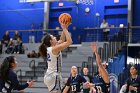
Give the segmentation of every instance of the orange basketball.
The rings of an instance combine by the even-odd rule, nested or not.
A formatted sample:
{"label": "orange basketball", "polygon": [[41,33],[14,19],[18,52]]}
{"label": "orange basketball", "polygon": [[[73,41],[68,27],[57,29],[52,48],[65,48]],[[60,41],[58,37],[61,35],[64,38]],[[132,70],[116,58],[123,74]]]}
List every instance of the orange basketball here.
{"label": "orange basketball", "polygon": [[70,24],[72,20],[71,15],[67,13],[62,13],[59,17],[58,22],[59,20],[59,24],[60,23],[64,22],[65,19],[66,24]]}

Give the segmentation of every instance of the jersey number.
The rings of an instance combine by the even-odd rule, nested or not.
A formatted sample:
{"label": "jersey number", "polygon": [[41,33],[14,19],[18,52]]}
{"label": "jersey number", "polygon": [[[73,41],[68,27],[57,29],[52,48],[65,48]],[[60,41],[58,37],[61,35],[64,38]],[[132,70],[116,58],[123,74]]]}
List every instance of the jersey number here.
{"label": "jersey number", "polygon": [[50,54],[47,54],[47,61],[51,61]]}
{"label": "jersey number", "polygon": [[99,86],[96,86],[98,93],[103,93],[102,90],[103,89]]}
{"label": "jersey number", "polygon": [[76,91],[76,85],[72,85],[72,87],[71,85],[72,91]]}

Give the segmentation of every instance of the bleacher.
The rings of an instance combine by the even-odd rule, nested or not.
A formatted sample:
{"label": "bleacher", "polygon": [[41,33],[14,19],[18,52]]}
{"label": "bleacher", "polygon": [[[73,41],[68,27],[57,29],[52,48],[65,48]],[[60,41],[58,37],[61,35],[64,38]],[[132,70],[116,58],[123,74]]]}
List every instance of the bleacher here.
{"label": "bleacher", "polygon": [[[47,87],[44,85],[43,78],[45,72],[47,68],[46,64],[42,58],[29,58],[27,57],[27,53],[33,50],[37,51],[38,53],[38,49],[39,43],[29,43],[24,45],[26,49],[25,52],[25,54],[6,54],[4,53],[0,55],[0,63],[6,57],[12,55],[16,56],[18,62],[18,66],[15,71],[16,71],[17,74],[20,82],[23,83],[27,81],[28,80],[35,80],[36,82],[33,88],[28,88],[24,90],[25,92],[40,93],[40,89],[42,92],[43,93],[48,93]],[[62,62],[63,60],[62,69],[62,77],[65,78],[69,77],[70,76],[70,72],[71,66],[75,65],[76,66],[78,67],[78,73],[81,74],[81,71],[83,67],[87,66],[89,69],[90,74],[93,75],[98,71],[97,66],[95,61],[95,57],[92,52],[90,46],[91,43],[89,42],[85,42],[79,45],[72,45],[68,48],[63,51],[62,52],[63,57]],[[119,56],[119,52],[118,50],[124,45],[122,45],[118,42],[112,43],[114,42],[97,42],[97,44],[99,47],[99,53],[103,62],[105,61],[106,62],[109,64],[108,67],[109,73],[113,73],[119,75],[121,74],[122,70],[122,68],[119,69],[117,68],[119,66],[123,64],[120,57]],[[113,62],[111,62],[107,59],[113,59]],[[116,63],[117,65],[117,67],[116,68]],[[106,51],[107,50],[109,51]]]}
{"label": "bleacher", "polygon": [[[0,60],[1,60],[0,62],[2,62],[5,57],[12,55],[16,57],[18,62],[18,66],[15,71],[17,74],[20,82],[23,83],[27,81],[27,80],[31,80],[32,79],[36,81],[34,87],[32,88],[28,88],[24,90],[25,92],[40,93],[40,88],[42,92],[42,93],[46,93],[48,92],[47,88],[44,84],[43,79],[44,81],[43,77],[46,70],[47,69],[46,64],[42,58],[29,58],[27,57],[27,53],[28,53],[33,50],[35,50],[37,53],[38,51],[39,42],[38,44],[32,43],[28,43],[30,44],[24,44],[25,48],[26,48],[25,53],[26,54],[6,54],[3,52],[4,53],[0,55]],[[78,66],[78,67],[82,65],[83,60],[87,60],[85,59],[85,55],[80,54],[77,49],[79,49],[77,48],[82,46],[79,45],[73,45],[71,46],[63,51],[62,50],[63,60],[62,74],[63,72],[62,76],[64,77],[62,78],[69,77],[70,73],[70,69],[72,65],[74,65]]]}

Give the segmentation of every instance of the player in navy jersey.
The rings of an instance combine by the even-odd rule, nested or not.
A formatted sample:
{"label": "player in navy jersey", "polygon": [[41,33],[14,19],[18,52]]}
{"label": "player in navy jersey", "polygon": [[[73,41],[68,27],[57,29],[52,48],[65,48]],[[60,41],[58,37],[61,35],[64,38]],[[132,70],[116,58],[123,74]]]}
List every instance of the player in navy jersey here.
{"label": "player in navy jersey", "polygon": [[122,86],[121,91],[120,89],[120,93],[140,93],[140,76],[138,76],[138,67],[135,65],[134,65],[130,67],[130,77],[126,80],[126,84]]}
{"label": "player in navy jersey", "polygon": [[67,93],[70,88],[70,93],[80,93],[81,91],[81,87],[84,82],[88,87],[89,83],[83,76],[77,74],[77,67],[76,66],[72,66],[71,69],[71,76],[68,78],[65,89],[64,89],[63,93]]}
{"label": "player in navy jersey", "polygon": [[22,90],[28,87],[32,87],[34,83],[34,81],[26,81],[28,82],[24,84],[20,84],[18,80],[17,75],[14,71],[15,68],[16,70],[17,65],[17,61],[15,57],[13,56],[8,56],[10,57],[6,57],[0,67],[0,93],[13,93],[13,90]]}
{"label": "player in navy jersey", "polygon": [[110,81],[109,76],[107,71],[103,65],[101,61],[100,57],[97,51],[97,47],[96,43],[92,43],[94,44],[91,44],[91,48],[96,57],[96,62],[98,66],[98,70],[99,74],[95,76],[94,86],[96,90],[96,93],[110,93]]}
{"label": "player in navy jersey", "polygon": [[[83,70],[83,74],[82,75],[88,82],[92,83],[93,82],[93,78],[89,73],[89,71],[87,67],[84,67]],[[90,87],[85,85],[84,83],[83,86],[83,93],[89,93],[90,91]]]}
{"label": "player in navy jersey", "polygon": [[50,34],[45,35],[40,46],[39,45],[39,50],[40,54],[43,58],[47,59],[48,67],[47,71],[46,72],[44,78],[44,80],[45,86],[46,84],[50,93],[61,93],[61,92],[63,85],[61,73],[62,60],[62,56],[61,51],[68,47],[72,44],[72,40],[70,35],[68,31],[68,26],[71,24],[67,23],[64,19],[62,23],[61,21],[61,26],[63,30],[59,41],[58,41],[55,39],[57,38],[52,35],[48,35]]}

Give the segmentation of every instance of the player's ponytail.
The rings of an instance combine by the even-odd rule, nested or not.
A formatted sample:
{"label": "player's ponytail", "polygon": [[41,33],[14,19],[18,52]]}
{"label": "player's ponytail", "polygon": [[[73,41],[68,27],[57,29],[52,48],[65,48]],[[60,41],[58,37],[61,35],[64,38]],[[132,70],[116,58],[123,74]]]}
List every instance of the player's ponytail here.
{"label": "player's ponytail", "polygon": [[51,46],[50,39],[51,41],[51,36],[47,34],[48,35],[46,35],[42,38],[42,42],[39,47],[39,51],[40,55],[44,58],[47,57],[47,47],[50,47]]}

